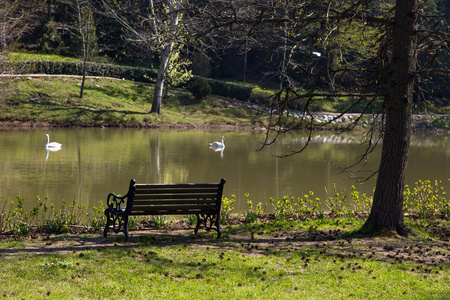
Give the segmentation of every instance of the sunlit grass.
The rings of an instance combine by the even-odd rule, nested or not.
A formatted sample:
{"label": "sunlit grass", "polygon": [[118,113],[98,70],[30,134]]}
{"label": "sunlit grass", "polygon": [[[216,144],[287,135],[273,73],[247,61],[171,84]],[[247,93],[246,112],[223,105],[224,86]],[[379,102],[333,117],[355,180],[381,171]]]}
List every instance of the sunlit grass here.
{"label": "sunlit grass", "polygon": [[53,54],[38,53],[22,52],[9,52],[6,58],[10,61],[41,61],[39,60],[46,61],[79,61],[79,59],[77,58],[59,55]]}
{"label": "sunlit grass", "polygon": [[162,115],[150,114],[153,95],[153,86],[130,81],[96,78],[90,78],[86,79],[83,99],[79,97],[81,86],[81,79],[74,77],[65,77],[59,78],[42,76],[29,78],[18,77],[8,84],[15,86],[15,92],[8,95],[2,100],[5,104],[0,112],[0,120],[12,120],[26,122],[40,122],[60,126],[132,126],[175,125],[193,126],[200,125],[248,125],[249,116],[252,112],[243,108],[226,109],[227,102],[211,95],[201,101],[193,99],[188,91],[176,90],[171,91],[170,96],[162,100]]}
{"label": "sunlit grass", "polygon": [[[102,239],[92,235],[51,237],[36,240],[34,247],[26,246],[30,242],[24,241],[14,245],[4,240],[0,242],[0,279],[3,297],[34,299],[56,299],[65,298],[69,295],[74,298],[159,299],[166,297],[176,299],[213,299],[325,299],[357,299],[444,299],[450,296],[448,289],[450,274],[448,264],[429,266],[410,261],[395,262],[375,253],[361,240],[354,239],[351,244],[343,238],[333,242],[318,241],[314,243],[295,242],[291,239],[278,239],[277,235],[292,230],[297,233],[305,232],[298,228],[291,229],[289,222],[278,223],[277,230],[251,239],[245,236],[246,230],[239,230],[243,235],[233,235],[223,240],[217,240],[212,237],[192,239],[184,237],[148,233],[130,244],[124,243],[121,237],[112,237],[113,242],[103,246]],[[370,241],[371,245],[391,244],[389,239],[376,238]],[[276,246],[266,246],[271,239],[276,239]],[[329,230],[314,222],[318,231]],[[98,242],[85,247],[80,246],[93,241]],[[72,251],[69,246],[79,247]]]}

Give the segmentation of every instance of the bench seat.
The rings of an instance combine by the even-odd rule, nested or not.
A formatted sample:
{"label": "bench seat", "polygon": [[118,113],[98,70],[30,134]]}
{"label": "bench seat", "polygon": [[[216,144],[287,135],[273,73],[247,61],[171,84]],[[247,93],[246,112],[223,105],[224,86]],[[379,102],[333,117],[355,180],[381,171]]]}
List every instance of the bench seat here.
{"label": "bench seat", "polygon": [[223,187],[225,183],[225,179],[221,179],[220,183],[197,183],[175,184],[137,184],[135,180],[131,178],[128,193],[124,196],[120,196],[110,192],[107,198],[107,206],[105,213],[107,221],[103,234],[106,238],[109,229],[116,233],[120,232],[124,232],[127,242],[129,237],[128,226],[128,217],[135,215],[197,215],[197,223],[194,231],[196,235],[201,225],[205,226],[207,230],[214,229],[218,232],[217,236],[219,239],[221,235],[220,220],[220,212],[222,199]]}

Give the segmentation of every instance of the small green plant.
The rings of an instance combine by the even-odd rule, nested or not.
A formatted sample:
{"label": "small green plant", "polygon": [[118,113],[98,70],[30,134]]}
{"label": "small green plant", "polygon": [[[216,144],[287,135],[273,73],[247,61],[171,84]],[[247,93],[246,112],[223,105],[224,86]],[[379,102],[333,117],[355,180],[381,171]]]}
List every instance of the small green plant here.
{"label": "small green plant", "polygon": [[448,214],[449,204],[445,197],[446,193],[440,185],[441,181],[436,180],[432,184],[430,180],[419,180],[415,185],[412,191],[410,190],[409,186],[405,186],[404,197],[405,195],[404,204],[404,211],[407,211],[413,208],[414,212],[418,214],[419,218],[426,219],[434,216],[441,210],[444,215]]}
{"label": "small green plant", "polygon": [[195,224],[196,224],[197,220],[197,219],[196,215],[191,214],[186,216],[185,217],[185,218],[188,224],[191,226]]}
{"label": "small green plant", "polygon": [[346,206],[345,205],[346,199],[347,197],[345,193],[345,188],[342,193],[341,195],[337,190],[335,184],[334,187],[335,191],[333,197],[328,197],[325,201],[325,203],[329,210],[332,215],[340,217],[348,214],[349,212]]}
{"label": "small green plant", "polygon": [[66,222],[67,221],[57,218],[55,219],[47,220],[46,223],[45,228],[51,233],[60,233],[67,232],[69,228],[69,227]]}
{"label": "small green plant", "polygon": [[223,224],[225,224],[229,222],[231,218],[231,214],[234,209],[233,205],[236,200],[236,196],[232,194],[230,199],[226,198],[223,198],[222,201],[220,218],[220,222]]}
{"label": "small green plant", "polygon": [[352,203],[354,207],[353,214],[358,214],[362,213],[369,212],[372,206],[373,198],[369,197],[365,194],[360,195],[360,194],[356,189],[356,188],[353,184],[351,187],[352,190],[351,195]]}
{"label": "small green plant", "polygon": [[[99,200],[99,205],[98,207],[94,206],[92,207],[92,211],[93,215],[90,219],[90,226],[89,230],[94,231],[98,231],[102,229],[105,226],[106,222],[106,218],[104,214],[104,210],[103,202]],[[89,213],[87,213],[88,218],[89,217]]]}
{"label": "small green plant", "polygon": [[284,196],[282,199],[278,198],[274,198],[272,196],[269,200],[272,204],[274,207],[274,214],[275,218],[277,221],[281,221],[286,219],[288,215],[293,214],[294,210],[292,203],[293,203],[294,197]]}
{"label": "small green plant", "polygon": [[0,232],[4,232],[7,229],[8,225],[8,217],[11,213],[10,209],[8,212],[7,207],[7,202],[2,200],[0,195]]}
{"label": "small green plant", "polygon": [[155,215],[157,216],[152,216],[152,220],[157,228],[162,228],[164,225],[166,221],[166,216],[162,215]]}
{"label": "small green plant", "polygon": [[253,210],[253,204],[252,200],[248,197],[250,197],[249,193],[247,193],[243,195],[246,197],[247,201],[247,205],[249,206],[249,210],[245,213],[245,222],[248,223],[254,223],[258,217],[259,219],[263,213],[262,204],[260,201],[257,205],[255,210]]}
{"label": "small green plant", "polygon": [[304,195],[304,197],[300,198],[299,197],[295,203],[294,202],[295,213],[299,219],[309,220],[312,216],[316,215],[318,210],[320,199],[318,198],[313,199],[314,195],[315,194],[311,191],[310,190],[309,195]]}
{"label": "small green plant", "polygon": [[138,223],[135,217],[129,217],[128,220],[128,228],[131,230],[135,228],[136,228],[136,227]]}
{"label": "small green plant", "polygon": [[16,235],[26,236],[30,233],[32,226],[26,222],[22,221],[17,221],[19,222],[14,223],[12,227],[13,234]]}

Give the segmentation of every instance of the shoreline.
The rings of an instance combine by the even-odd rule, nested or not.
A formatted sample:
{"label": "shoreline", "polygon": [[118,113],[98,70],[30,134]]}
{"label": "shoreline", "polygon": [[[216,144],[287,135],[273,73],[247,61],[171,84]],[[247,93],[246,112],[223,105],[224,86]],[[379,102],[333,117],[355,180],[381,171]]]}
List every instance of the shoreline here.
{"label": "shoreline", "polygon": [[[50,122],[38,122],[20,121],[17,120],[13,121],[0,121],[0,129],[22,129],[45,128],[124,128],[147,129],[192,129],[215,130],[268,130],[264,127],[260,127],[241,125],[222,125],[200,124],[185,125],[181,124],[130,124],[108,125],[89,124],[91,125],[75,124],[57,125]],[[450,133],[450,129],[431,126],[431,122],[437,119],[441,118],[450,122],[450,115],[442,114],[443,115],[435,114],[415,114],[412,118],[412,122],[411,126],[412,132],[421,133],[419,132]],[[331,128],[327,127],[317,126],[311,130],[314,131],[342,131],[342,129]],[[324,118],[329,118],[338,115],[337,113],[315,113],[314,116],[324,116]],[[362,126],[359,124],[355,128],[349,131],[358,130],[363,130]],[[295,129],[296,130],[307,130],[307,128]],[[347,116],[360,114],[346,114]]]}

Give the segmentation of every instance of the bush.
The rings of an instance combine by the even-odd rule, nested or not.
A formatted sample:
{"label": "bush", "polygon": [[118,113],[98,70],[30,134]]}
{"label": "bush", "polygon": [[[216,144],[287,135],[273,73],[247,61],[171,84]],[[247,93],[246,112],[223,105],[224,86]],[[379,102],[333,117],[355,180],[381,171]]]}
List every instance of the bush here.
{"label": "bush", "polygon": [[188,85],[188,89],[193,95],[196,99],[201,99],[205,97],[210,94],[212,90],[210,85],[206,80],[202,79],[196,78]]}
{"label": "bush", "polygon": [[45,53],[59,53],[63,44],[61,38],[58,33],[56,24],[52,18],[48,18],[50,19],[45,20],[41,28],[40,37],[37,42],[37,46],[39,47],[39,50]]}

